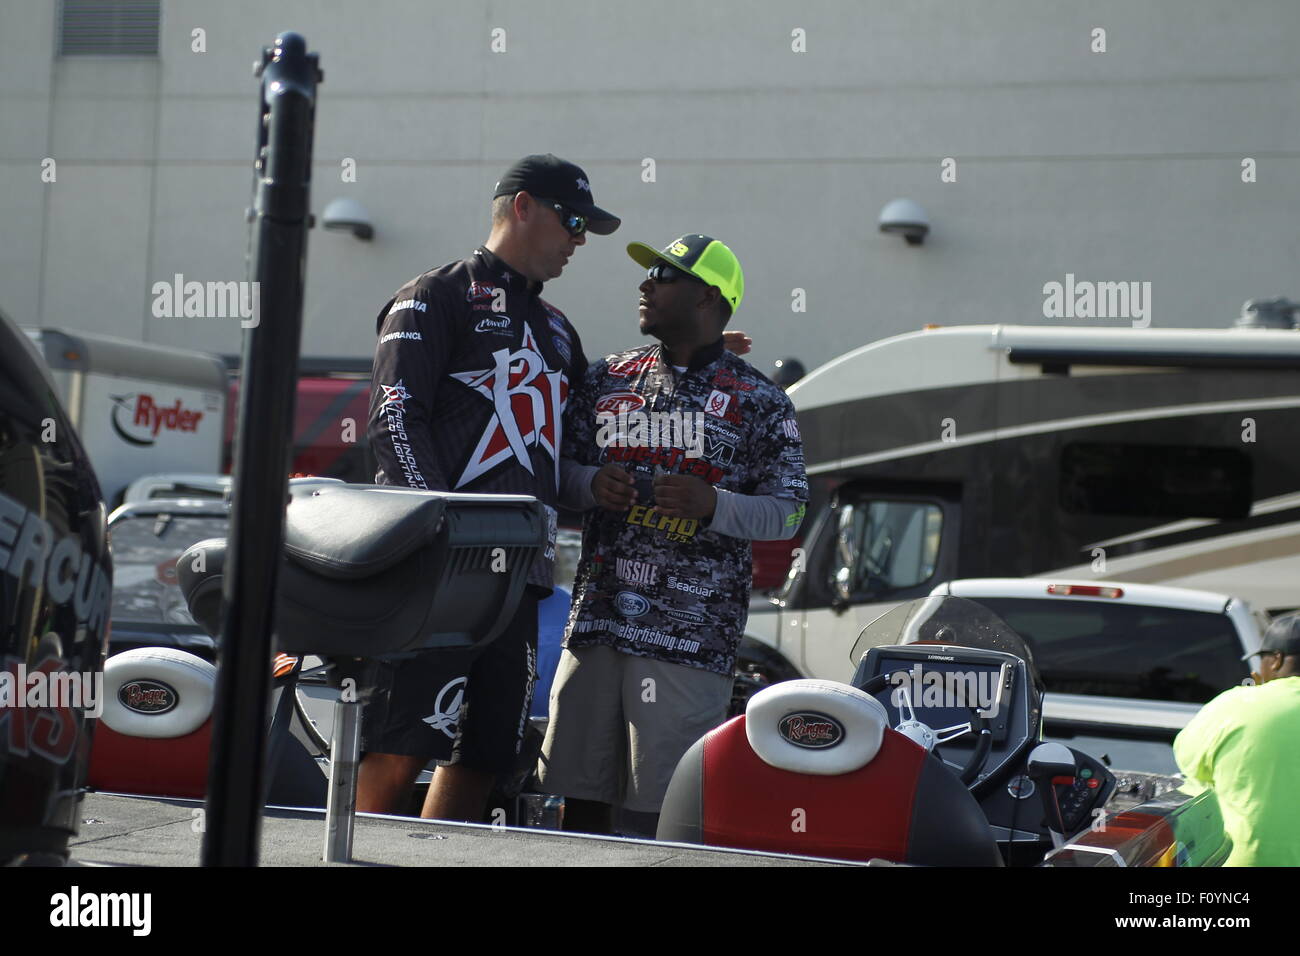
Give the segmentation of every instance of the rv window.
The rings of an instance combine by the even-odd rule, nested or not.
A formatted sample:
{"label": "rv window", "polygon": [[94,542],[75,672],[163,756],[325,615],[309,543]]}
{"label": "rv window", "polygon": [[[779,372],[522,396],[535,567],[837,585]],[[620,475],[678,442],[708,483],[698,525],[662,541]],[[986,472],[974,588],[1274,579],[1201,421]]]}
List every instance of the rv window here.
{"label": "rv window", "polygon": [[868,500],[843,504],[839,520],[839,542],[834,578],[839,582],[848,581],[848,589],[852,595],[880,595],[920,585],[933,576],[938,558],[942,524],[942,510],[935,504],[911,501]]}
{"label": "rv window", "polygon": [[1061,507],[1068,513],[1083,514],[1234,519],[1248,516],[1253,499],[1251,459],[1239,450],[1227,448],[1100,443],[1070,443],[1062,451],[1059,492]]}

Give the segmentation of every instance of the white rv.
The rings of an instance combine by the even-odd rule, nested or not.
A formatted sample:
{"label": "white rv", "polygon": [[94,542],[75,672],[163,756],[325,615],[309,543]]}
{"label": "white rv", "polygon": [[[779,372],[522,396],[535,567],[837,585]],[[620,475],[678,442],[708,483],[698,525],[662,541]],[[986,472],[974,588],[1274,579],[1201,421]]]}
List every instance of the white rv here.
{"label": "white rv", "polygon": [[45,328],[24,330],[49,368],[60,397],[91,459],[106,501],[114,505],[132,481],[144,475],[165,472],[217,472],[221,471],[228,387],[225,366],[218,357],[204,353],[79,332]]}
{"label": "white rv", "polygon": [[1208,330],[970,326],[931,329],[892,337],[849,352],[809,374],[790,390],[802,432],[812,496],[804,545],[769,613],[753,608],[740,664],[763,680],[805,675],[846,680],[853,671],[848,654],[860,630],[893,604],[922,596],[956,578],[1049,575],[1181,586],[1235,595],[1259,610],[1278,612],[1300,604],[1300,332],[1256,329]]}

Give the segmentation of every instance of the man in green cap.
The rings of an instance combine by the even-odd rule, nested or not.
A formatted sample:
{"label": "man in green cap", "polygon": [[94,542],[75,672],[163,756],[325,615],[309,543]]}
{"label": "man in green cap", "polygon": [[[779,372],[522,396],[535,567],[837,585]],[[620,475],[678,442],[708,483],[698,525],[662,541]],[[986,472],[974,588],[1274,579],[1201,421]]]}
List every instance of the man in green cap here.
{"label": "man in green cap", "polygon": [[1232,687],[1206,704],[1174,740],[1174,753],[1180,768],[1190,780],[1213,789],[1234,847],[1226,866],[1300,866],[1300,813],[1297,809],[1297,796],[1300,792],[1300,629],[1300,613],[1275,618],[1266,631],[1261,648],[1242,659],[1259,656],[1259,670],[1253,674],[1257,686]]}
{"label": "man in green cap", "polygon": [[794,408],[782,390],[724,346],[723,329],[744,298],[744,276],[735,254],[718,239],[691,233],[658,250],[638,242],[628,245],[629,256],[648,270],[639,292],[640,330],[660,342],[614,354],[592,364],[566,410],[562,462],[561,502],[585,513],[583,544],[565,645],[550,698],[550,722],[538,772],[541,790],[566,796],[565,828],[608,833],[613,805],[643,816],[637,830],[650,832],[677,761],[696,740],[726,719],[736,655],[746,621],[752,572],[750,541],[792,538],[803,516],[808,489]]}

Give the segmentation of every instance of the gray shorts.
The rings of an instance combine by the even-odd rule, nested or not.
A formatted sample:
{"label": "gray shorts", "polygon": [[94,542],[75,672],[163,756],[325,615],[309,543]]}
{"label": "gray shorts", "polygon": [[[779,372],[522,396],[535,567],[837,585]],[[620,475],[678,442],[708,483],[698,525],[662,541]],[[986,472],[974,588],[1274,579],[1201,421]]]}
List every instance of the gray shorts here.
{"label": "gray shorts", "polygon": [[545,792],[617,805],[636,812],[658,813],[676,764],[692,744],[725,720],[734,679],[691,667],[626,654],[602,645],[562,652],[550,697],[550,719],[538,772],[540,788]]}

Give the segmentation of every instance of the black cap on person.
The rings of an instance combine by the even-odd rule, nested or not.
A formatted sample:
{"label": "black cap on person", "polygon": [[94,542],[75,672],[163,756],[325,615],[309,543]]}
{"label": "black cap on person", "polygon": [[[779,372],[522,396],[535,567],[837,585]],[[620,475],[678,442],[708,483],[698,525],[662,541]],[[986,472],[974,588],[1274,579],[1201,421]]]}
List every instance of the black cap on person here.
{"label": "black cap on person", "polygon": [[537,198],[553,200],[588,218],[588,231],[600,235],[609,235],[619,227],[621,219],[595,205],[589,180],[585,172],[578,166],[549,153],[529,155],[515,163],[496,184],[494,198],[524,191]]}
{"label": "black cap on person", "polygon": [[1242,661],[1261,653],[1279,652],[1286,656],[1300,657],[1300,613],[1293,612],[1274,619],[1265,631],[1259,650],[1243,656]]}

